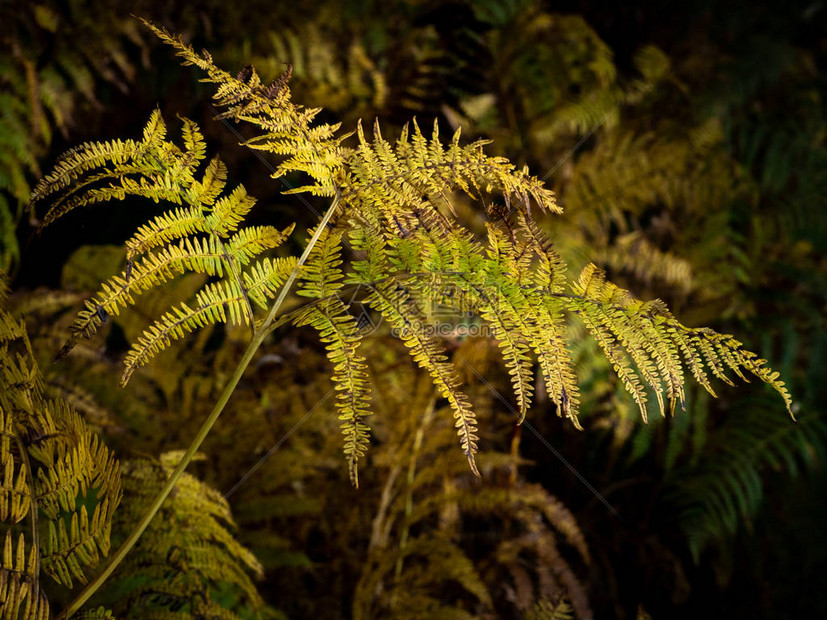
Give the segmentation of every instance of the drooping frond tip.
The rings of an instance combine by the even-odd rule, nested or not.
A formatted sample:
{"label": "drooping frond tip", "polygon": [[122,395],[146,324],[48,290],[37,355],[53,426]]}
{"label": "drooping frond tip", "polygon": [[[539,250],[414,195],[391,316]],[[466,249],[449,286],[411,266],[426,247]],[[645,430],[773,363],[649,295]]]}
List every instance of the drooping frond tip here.
{"label": "drooping frond tip", "polygon": [[646,421],[646,387],[655,394],[661,413],[666,415],[662,396],[665,391],[671,413],[678,401],[684,406],[684,368],[688,369],[698,382],[712,395],[716,395],[709,381],[709,373],[732,386],[726,374],[727,368],[747,382],[742,370],[746,370],[768,384],[780,394],[790,415],[794,418],[791,397],[778,373],[768,368],[765,361],[746,349],[734,337],[705,328],[688,328],[679,323],[660,300],[644,302],[635,299],[626,291],[605,280],[605,274],[594,265],[587,265],[572,288],[576,295],[569,300],[569,306],[595,338],[614,367],[624,386],[639,406],[642,416]]}

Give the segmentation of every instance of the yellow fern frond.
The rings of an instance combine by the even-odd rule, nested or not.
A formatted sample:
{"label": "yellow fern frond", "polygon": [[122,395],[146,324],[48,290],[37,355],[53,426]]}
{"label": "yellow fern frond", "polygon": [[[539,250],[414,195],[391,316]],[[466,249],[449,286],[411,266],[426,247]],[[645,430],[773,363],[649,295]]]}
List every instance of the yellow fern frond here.
{"label": "yellow fern frond", "polygon": [[249,325],[245,294],[235,282],[227,280],[209,284],[196,294],[194,308],[185,303],[174,307],[149,326],[132,346],[124,361],[124,370],[121,380],[122,385],[126,384],[133,373],[174,341],[179,340],[189,333],[219,322],[240,325]]}
{"label": "yellow fern frond", "polygon": [[351,483],[358,489],[358,459],[366,454],[369,442],[369,428],[364,420],[371,414],[369,407],[370,388],[365,358],[357,353],[362,338],[356,319],[347,312],[347,308],[339,299],[332,299],[303,312],[293,321],[297,325],[309,325],[319,332],[320,341],[326,345],[328,359],[333,365],[332,379],[338,392],[336,404],[344,438],[344,452],[347,459]]}
{"label": "yellow fern frond", "polygon": [[413,306],[407,294],[394,283],[390,282],[372,286],[372,292],[365,301],[379,311],[390,324],[404,344],[409,348],[411,357],[420,367],[429,372],[435,385],[443,397],[447,399],[454,413],[455,424],[463,452],[466,456],[472,471],[475,475],[480,476],[475,459],[478,438],[475,416],[467,397],[460,388],[460,381],[455,370],[447,360],[438,341],[425,332],[425,325],[413,322],[410,317],[422,317],[418,310]]}

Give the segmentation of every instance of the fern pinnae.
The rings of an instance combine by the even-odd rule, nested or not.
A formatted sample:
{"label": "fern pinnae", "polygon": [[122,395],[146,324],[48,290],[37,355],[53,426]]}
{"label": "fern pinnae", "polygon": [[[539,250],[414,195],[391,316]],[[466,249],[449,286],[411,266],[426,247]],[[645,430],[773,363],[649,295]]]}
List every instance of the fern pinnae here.
{"label": "fern pinnae", "polygon": [[234,281],[226,280],[209,284],[196,294],[195,302],[197,305],[194,309],[185,303],[175,306],[147,328],[133,345],[125,358],[121,384],[125,385],[134,372],[167,347],[175,340],[179,340],[192,331],[220,322],[242,325],[250,325],[246,295]]}
{"label": "fern pinnae", "polygon": [[212,233],[219,237],[224,237],[237,229],[239,224],[243,221],[256,202],[256,199],[248,195],[243,185],[239,185],[231,193],[216,200],[206,218],[206,225]]}
{"label": "fern pinnae", "polygon": [[667,388],[667,397],[670,402],[670,408],[673,413],[676,402],[681,402],[681,406],[685,411],[685,398],[683,368],[674,342],[668,337],[669,333],[654,317],[649,315],[647,309],[655,306],[650,304],[634,303],[629,306],[630,312],[627,316],[633,328],[644,337],[653,359]]}
{"label": "fern pinnae", "polygon": [[333,365],[332,379],[338,392],[336,403],[344,439],[344,452],[347,459],[351,484],[358,489],[358,459],[366,454],[369,444],[369,428],[365,422],[366,417],[372,414],[369,408],[370,391],[367,366],[364,357],[356,353],[362,338],[355,318],[347,312],[346,306],[338,299],[332,299],[301,312],[293,321],[297,326],[308,325],[318,331],[321,342],[326,345],[327,357]]}
{"label": "fern pinnae", "polygon": [[637,368],[639,375],[654,394],[661,414],[665,417],[665,408],[662,394],[663,388],[662,380],[655,363],[651,343],[641,338],[639,333],[631,327],[629,317],[623,310],[610,306],[601,306],[598,314],[603,319],[603,324],[629,356]]}
{"label": "fern pinnae", "polygon": [[[463,270],[449,277],[448,282],[452,282],[466,295],[474,300],[474,307],[479,314],[491,327],[507,369],[518,405],[519,417],[518,423],[522,423],[530,406],[533,387],[532,361],[529,355],[529,347],[525,335],[528,331],[524,321],[517,310],[514,302],[504,290],[504,286],[492,287],[487,285],[489,273],[483,272],[482,282],[476,282],[472,271]],[[468,311],[467,307],[456,308]]]}
{"label": "fern pinnae", "polygon": [[743,349],[742,344],[730,335],[717,333],[714,337],[719,341],[718,348],[726,350],[728,355],[734,365],[733,370],[737,371],[737,365],[749,370],[755,376],[775,390],[783,399],[789,414],[794,419],[793,405],[792,398],[787,389],[784,382],[780,380],[780,372],[766,368],[766,360],[759,358],[757,354]]}
{"label": "fern pinnae", "polygon": [[537,259],[537,265],[529,271],[528,285],[523,288],[528,300],[526,309],[539,329],[530,331],[528,336],[539,362],[549,395],[558,408],[558,413],[568,418],[578,429],[582,429],[578,419],[579,401],[579,388],[572,358],[567,345],[565,315],[566,306],[562,295],[566,285],[565,262],[552,246],[551,242],[527,213],[517,212],[517,228],[521,233],[527,250],[531,251]]}
{"label": "fern pinnae", "polygon": [[708,376],[703,367],[703,362],[698,351],[687,336],[686,331],[682,326],[676,325],[672,322],[665,322],[665,328],[669,336],[677,346],[686,365],[695,379],[708,393],[717,398],[717,395],[709,382]]}
{"label": "fern pinnae", "polygon": [[156,216],[146,224],[140,226],[133,236],[126,241],[127,259],[132,262],[138,257],[154,248],[191,235],[204,232],[204,218],[201,206],[180,207]]}
{"label": "fern pinnae", "polygon": [[466,456],[473,473],[479,477],[479,471],[476,464],[477,440],[476,418],[467,397],[459,387],[460,383],[455,371],[448,361],[437,340],[425,333],[423,329],[424,325],[417,325],[413,320],[422,320],[420,312],[411,302],[407,293],[394,282],[389,282],[378,285],[371,286],[372,292],[365,302],[376,308],[397,332],[398,336],[409,349],[412,359],[422,368],[428,371],[443,398],[447,399],[454,413],[455,423],[463,452]]}
{"label": "fern pinnae", "polygon": [[640,383],[640,379],[630,366],[623,351],[619,349],[613,337],[606,329],[599,317],[595,319],[595,313],[600,313],[591,303],[577,300],[570,300],[569,307],[580,319],[586,328],[598,343],[620,379],[624,387],[631,395],[639,409],[644,423],[649,419],[646,408],[646,394]]}
{"label": "fern pinnae", "polygon": [[[468,239],[456,238],[455,243],[459,252],[459,261],[455,264],[456,274],[449,276],[449,282],[456,282],[462,291],[474,300],[474,308],[492,328],[512,382],[520,417],[519,424],[523,421],[530,405],[533,388],[532,360],[529,355],[529,347],[526,334],[530,333],[534,327],[526,324],[521,312],[526,302],[518,287],[510,286],[502,277],[502,265],[498,264],[496,248],[492,248],[488,261],[472,249]],[[457,311],[467,311],[471,308],[457,307]]]}
{"label": "fern pinnae", "polygon": [[253,263],[242,275],[247,293],[251,301],[263,309],[267,308],[267,300],[275,298],[280,288],[286,281],[297,266],[297,261],[295,257],[271,259],[264,258]]}
{"label": "fern pinnae", "polygon": [[539,361],[548,394],[558,409],[558,414],[567,417],[579,431],[583,429],[578,420],[579,407],[579,388],[572,358],[568,349],[564,333],[565,327],[562,301],[547,297],[541,297],[528,305],[536,324],[541,327],[528,336]]}
{"label": "fern pinnae", "polygon": [[690,342],[696,347],[703,357],[708,367],[714,376],[729,385],[734,386],[735,384],[726,376],[724,367],[715,349],[706,336],[711,330],[702,329],[687,330]]}
{"label": "fern pinnae", "polygon": [[[107,163],[120,164],[144,153],[146,145],[142,142],[114,140],[109,142],[101,143],[87,143],[65,153],[56,163],[53,171],[41,179],[35,187],[29,201],[29,207],[48,196],[74,185],[84,172],[103,166]],[[55,219],[63,213],[54,215],[51,219]]]}
{"label": "fern pinnae", "polygon": [[300,310],[294,319],[294,325],[309,325],[318,332],[321,342],[326,345],[327,356],[333,367],[332,379],[338,393],[336,402],[344,440],[344,450],[347,460],[351,484],[358,489],[358,459],[365,454],[369,443],[369,430],[364,420],[370,414],[369,403],[370,392],[365,358],[357,353],[362,338],[356,319],[347,311],[347,307],[338,297],[344,275],[341,269],[341,237],[325,227],[320,233],[316,244],[300,276],[297,294],[317,299],[321,302]]}
{"label": "fern pinnae", "polygon": [[81,312],[71,327],[73,337],[89,337],[96,332],[102,323],[101,312],[109,316],[116,316],[125,308],[135,303],[135,297],[160,285],[187,271],[222,277],[224,273],[227,255],[214,238],[201,239],[195,238],[184,238],[176,245],[168,245],[159,252],[147,254],[137,261],[128,263],[127,268],[118,276],[114,276],[104,283],[96,295],[87,302],[85,311]]}

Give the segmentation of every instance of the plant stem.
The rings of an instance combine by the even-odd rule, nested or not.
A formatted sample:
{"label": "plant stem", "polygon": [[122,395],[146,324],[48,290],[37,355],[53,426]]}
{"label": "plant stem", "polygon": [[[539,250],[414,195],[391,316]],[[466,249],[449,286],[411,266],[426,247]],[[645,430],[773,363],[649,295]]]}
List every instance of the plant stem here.
{"label": "plant stem", "polygon": [[221,414],[252,359],[268,333],[268,328],[275,319],[300,271],[329,221],[339,202],[338,194],[329,207],[293,270],[281,289],[279,295],[262,324],[254,331],[253,336],[241,359],[211,412],[199,429],[176,468],[170,476],[165,485],[152,502],[141,520],[118,549],[107,561],[101,570],[74,599],[58,617],[58,620],[65,620],[71,617],[105,582],[133,547],[155,516]]}

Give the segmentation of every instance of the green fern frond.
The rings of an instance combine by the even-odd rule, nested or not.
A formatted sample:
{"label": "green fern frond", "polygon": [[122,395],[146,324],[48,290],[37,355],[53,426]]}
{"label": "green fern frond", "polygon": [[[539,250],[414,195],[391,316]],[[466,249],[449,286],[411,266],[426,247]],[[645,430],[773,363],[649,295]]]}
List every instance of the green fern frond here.
{"label": "green fern frond", "polygon": [[[228,504],[219,492],[189,474],[184,473],[155,521],[122,566],[117,578],[123,594],[111,603],[115,612],[126,617],[158,617],[179,618],[218,617],[223,618],[262,617],[265,607],[252,579],[261,576],[261,566],[251,552],[238,543],[233,534],[234,524]],[[117,516],[117,524],[126,531],[141,517],[145,506],[161,487],[180,459],[180,451],[162,454],[160,460],[140,459],[127,462],[124,467],[125,500]],[[227,585],[236,594],[230,599],[219,598],[219,593]]]}
{"label": "green fern frond", "polygon": [[769,398],[754,398],[737,400],[733,414],[710,439],[713,457],[672,470],[666,478],[666,495],[678,513],[678,523],[686,536],[689,549],[696,563],[700,561],[701,553],[715,542],[736,532],[741,521],[752,519],[764,496],[763,472],[770,469],[778,470],[782,469],[794,476],[799,472],[802,463],[808,463],[815,454],[823,454],[827,445],[827,426],[819,416],[812,414],[802,415],[796,425],[786,424],[775,415]]}
{"label": "green fern frond", "polygon": [[[0,488],[0,527],[4,533],[4,548],[0,571],[0,588],[4,602],[2,618],[47,619],[49,607],[40,588],[41,571],[69,589],[75,582],[86,583],[90,572],[108,552],[113,513],[121,498],[119,467],[112,454],[69,405],[60,400],[49,400],[44,393],[44,384],[23,324],[0,309],[0,460],[3,476]],[[12,527],[29,516],[32,526],[29,538]]]}

